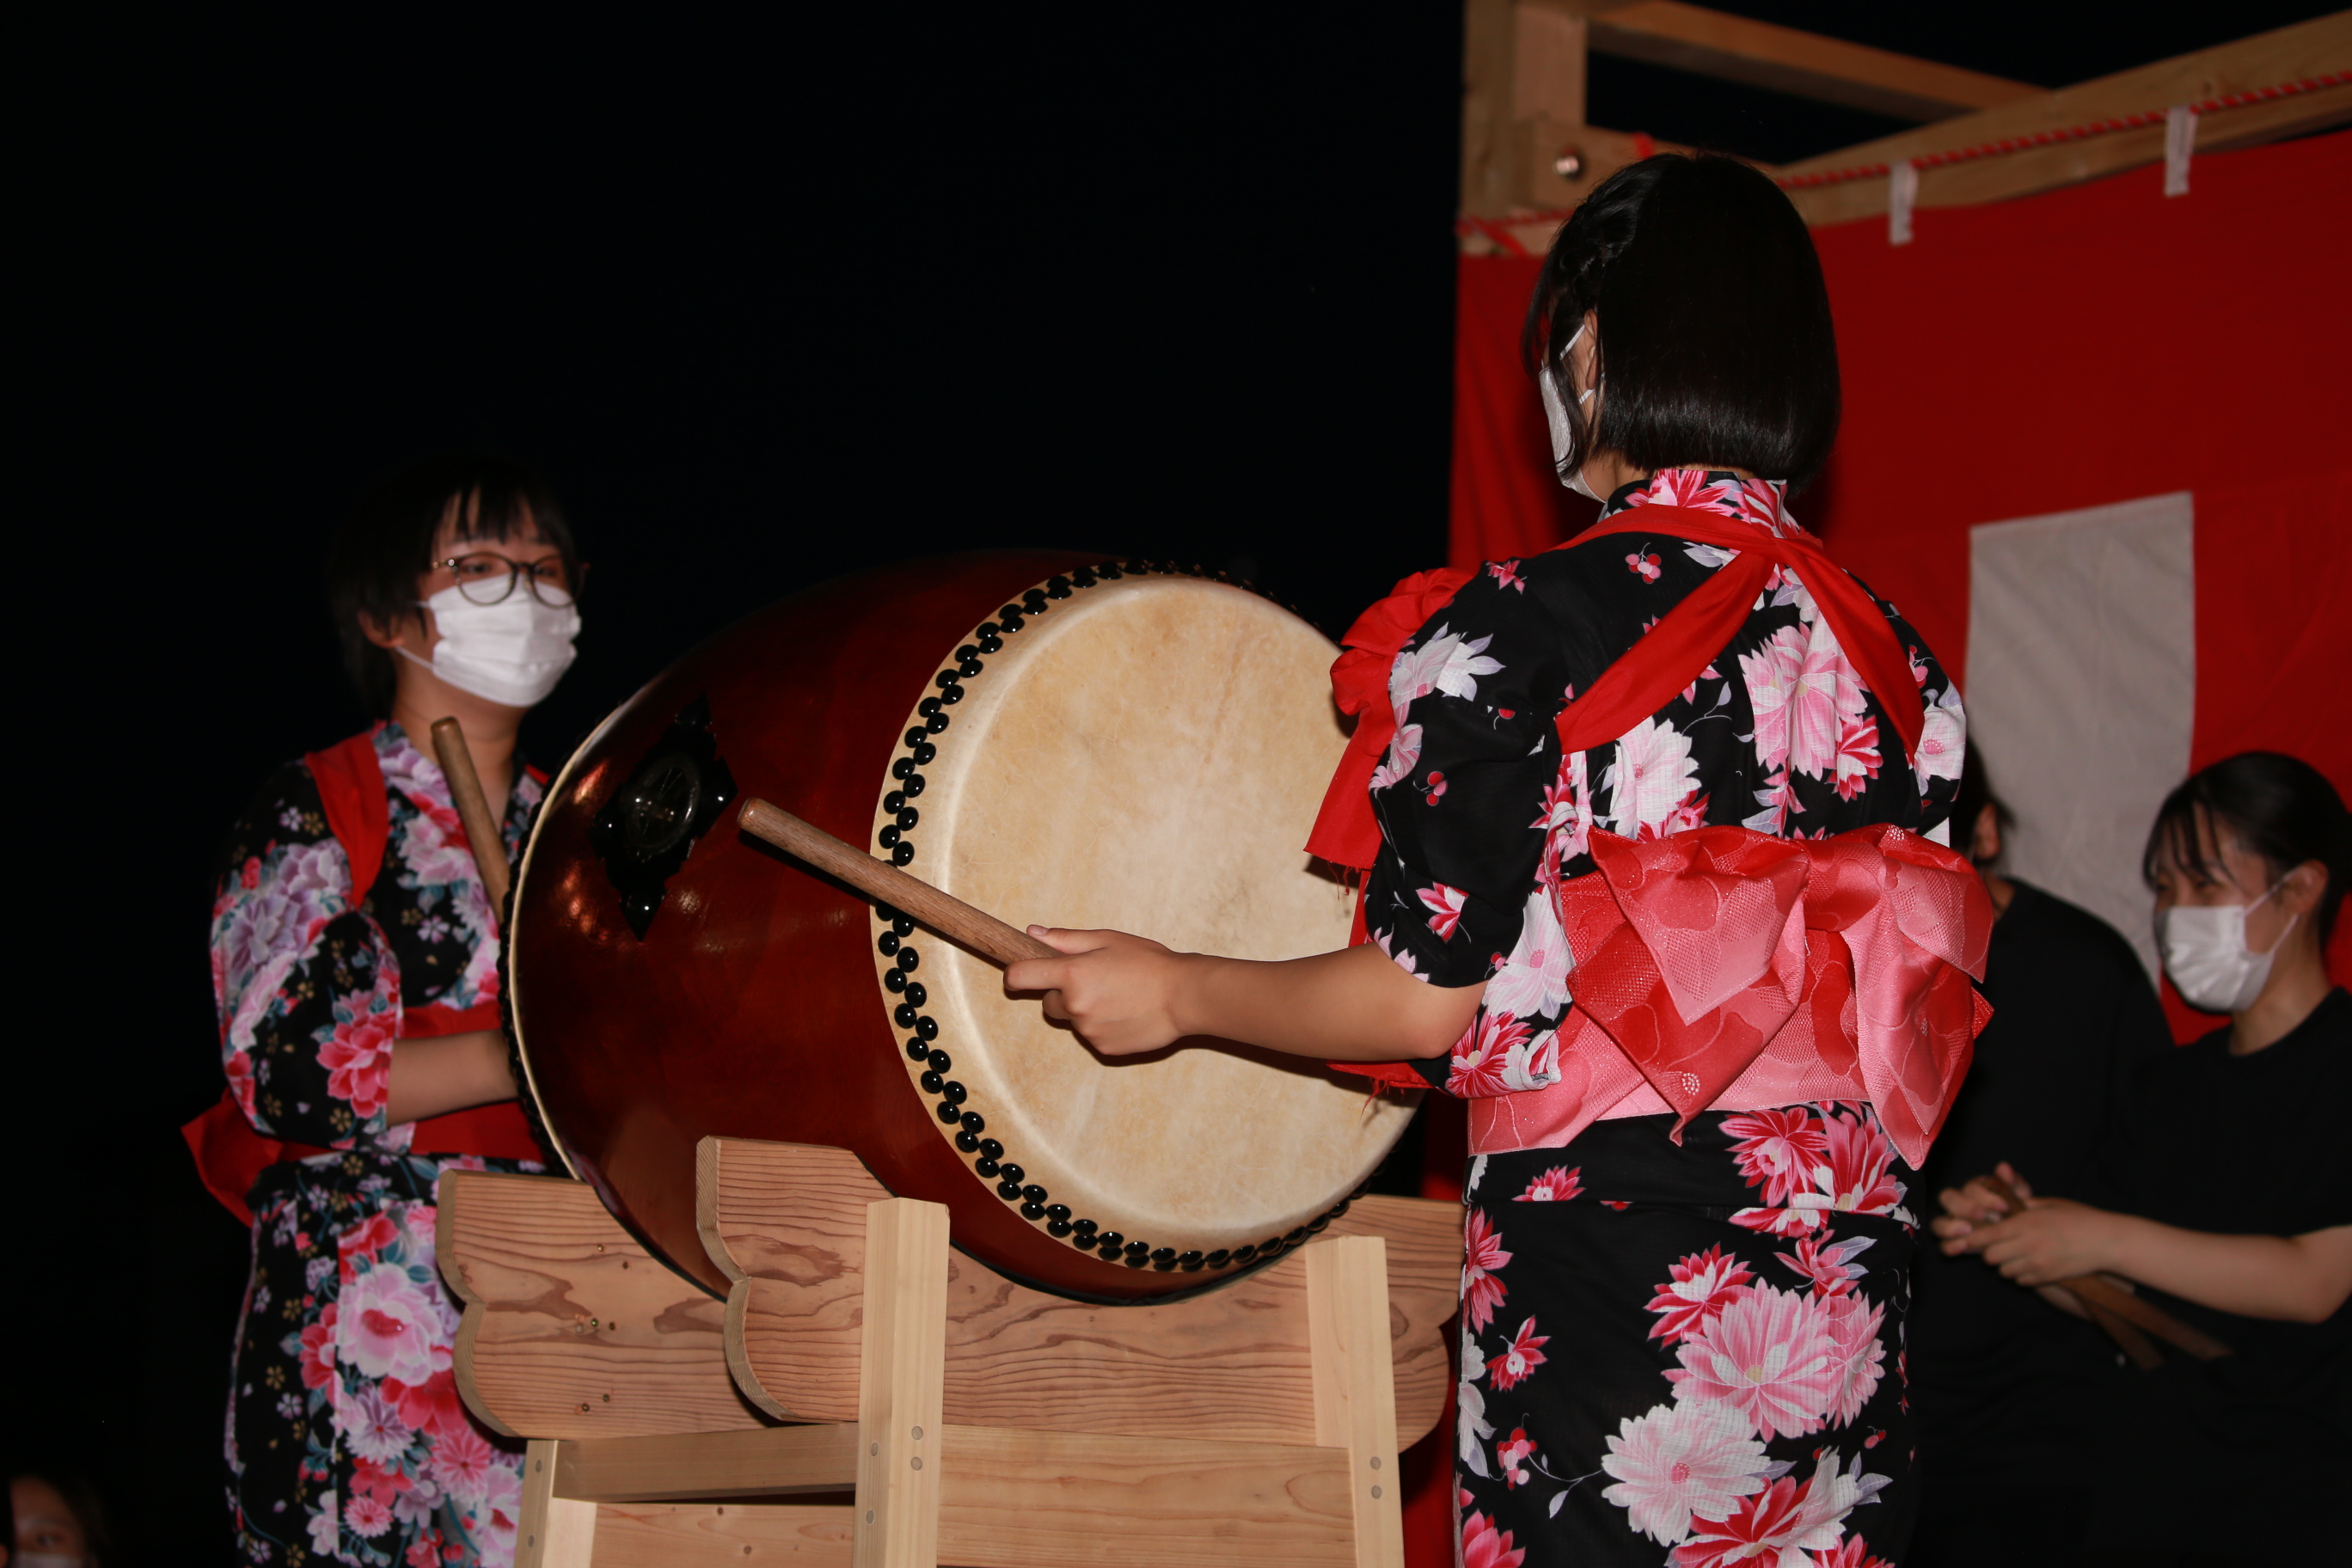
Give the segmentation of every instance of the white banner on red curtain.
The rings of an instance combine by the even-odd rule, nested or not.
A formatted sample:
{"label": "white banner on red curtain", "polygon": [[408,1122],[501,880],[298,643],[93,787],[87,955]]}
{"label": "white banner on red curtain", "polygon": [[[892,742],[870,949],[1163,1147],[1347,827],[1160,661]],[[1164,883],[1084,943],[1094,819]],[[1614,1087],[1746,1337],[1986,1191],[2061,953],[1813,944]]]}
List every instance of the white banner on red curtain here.
{"label": "white banner on red curtain", "polygon": [[2149,897],[2139,870],[2146,834],[2163,798],[2189,772],[2195,703],[2195,605],[2192,497],[2181,491],[2095,508],[1972,527],[1967,701],[1970,746],[1979,748],[1994,790],[2016,813],[2003,869],[2105,918],[2124,933],[2155,973]]}

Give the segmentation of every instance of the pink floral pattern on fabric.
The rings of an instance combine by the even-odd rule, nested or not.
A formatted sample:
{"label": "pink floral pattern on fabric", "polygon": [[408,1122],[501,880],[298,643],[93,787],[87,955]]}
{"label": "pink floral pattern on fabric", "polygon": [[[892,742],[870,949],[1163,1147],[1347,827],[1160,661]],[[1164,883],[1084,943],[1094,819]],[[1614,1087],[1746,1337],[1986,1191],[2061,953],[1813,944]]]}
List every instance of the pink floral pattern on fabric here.
{"label": "pink floral pattern on fabric", "polygon": [[[1532,1297],[1537,1311],[1502,1317],[1506,1299],[1495,1273],[1515,1256],[1506,1236],[1528,1211],[1479,1202],[1477,1189],[1497,1155],[1473,1166],[1468,1237],[1481,1262],[1465,1273],[1465,1371],[1457,1402],[1466,1521],[1484,1518],[1478,1539],[1495,1540],[1507,1519],[1519,1524],[1518,1546],[1542,1563],[1562,1561],[1548,1535],[1530,1540],[1517,1497],[1528,1493],[1552,1516],[1587,1485],[1670,1564],[1871,1563],[1869,1545],[1850,1517],[1894,1482],[1894,1474],[1869,1468],[1885,1430],[1862,1424],[1897,1361],[1902,1265],[1874,1274],[1869,1263],[1882,1238],[1911,1230],[1898,1159],[1868,1105],[1829,1102],[1717,1116],[1726,1172],[1755,1199],[1731,1237],[1774,1230],[1762,1215],[1797,1216],[1788,1247],[1717,1243],[1671,1259],[1645,1303],[1662,1357],[1657,1400],[1641,1413],[1620,1415],[1599,1453],[1566,1465],[1546,1453],[1544,1380],[1596,1376],[1575,1335]],[[1595,1198],[1588,1169],[1520,1163],[1508,1198],[1626,1212],[1632,1205]],[[1499,1480],[1502,1491],[1482,1503],[1476,1487]]]}
{"label": "pink floral pattern on fabric", "polygon": [[[411,1126],[387,1122],[391,1065],[406,1021],[425,1005],[465,1012],[498,998],[496,921],[441,775],[393,726],[379,726],[373,742],[386,789],[389,834],[375,886],[352,889],[347,855],[328,829],[316,783],[300,764],[282,772],[237,826],[215,899],[211,952],[224,1069],[236,1103],[262,1135],[337,1150],[336,1155],[271,1165],[254,1190],[254,1270],[239,1327],[226,1457],[241,1557],[259,1565],[329,1560],[388,1568],[499,1568],[512,1562],[520,1511],[521,1454],[476,1426],[457,1392],[452,1355],[459,1315],[434,1263],[435,1182],[447,1168],[537,1171],[535,1163],[410,1152]],[[525,773],[509,796],[504,826],[509,853],[518,847],[541,785]]]}
{"label": "pink floral pattern on fabric", "polygon": [[[1780,837],[1821,837],[1885,821],[1940,834],[1966,746],[1965,716],[1954,686],[1899,618],[1895,629],[1909,653],[1913,689],[1887,696],[1927,706],[1920,752],[1891,777],[1884,715],[1798,573],[1776,567],[1741,633],[1673,701],[1608,744],[1561,756],[1550,721],[1570,693],[1599,678],[1609,658],[1586,666],[1561,647],[1627,646],[1737,552],[1662,535],[1601,539],[1574,549],[1487,564],[1395,657],[1388,689],[1398,728],[1370,782],[1384,843],[1367,890],[1366,928],[1382,949],[1422,979],[1454,986],[1487,982],[1481,1006],[1525,1020],[1526,1072],[1483,1070],[1444,1079],[1447,1092],[1479,1099],[1547,1088],[1559,1079],[1554,1040],[1572,1003],[1571,961],[1548,895],[1565,879],[1586,874],[1594,826],[1638,842],[1727,824]],[[1613,497],[1604,517],[1647,506],[1711,510],[1790,537],[1800,533],[1780,483],[1674,468]],[[1525,798],[1528,834],[1496,834],[1487,815]],[[1444,809],[1406,821],[1404,805]]]}

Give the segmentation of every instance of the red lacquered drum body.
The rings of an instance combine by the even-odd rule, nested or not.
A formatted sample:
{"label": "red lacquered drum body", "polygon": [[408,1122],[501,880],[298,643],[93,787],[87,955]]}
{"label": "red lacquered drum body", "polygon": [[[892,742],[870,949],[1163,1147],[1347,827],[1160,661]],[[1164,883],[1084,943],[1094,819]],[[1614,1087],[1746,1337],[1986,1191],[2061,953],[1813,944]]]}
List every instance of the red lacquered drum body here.
{"label": "red lacquered drum body", "polygon": [[696,1231],[695,1145],[709,1134],[847,1146],[895,1193],[949,1205],[955,1242],[1002,1271],[1074,1296],[1134,1300],[1209,1285],[1297,1243],[1359,1187],[1409,1119],[1411,1107],[1308,1063],[1204,1044],[1108,1063],[1002,989],[1000,972],[741,837],[733,803],[757,795],[1012,921],[1131,929],[1184,949],[1279,959],[1345,944],[1351,896],[1298,849],[1343,742],[1324,676],[1335,650],[1314,628],[1248,591],[1199,578],[1037,552],[920,561],[828,584],[755,615],[687,657],[606,720],[553,784],[524,852],[509,925],[509,1001],[528,1091],[572,1170],[675,1267],[719,1292],[727,1288]]}

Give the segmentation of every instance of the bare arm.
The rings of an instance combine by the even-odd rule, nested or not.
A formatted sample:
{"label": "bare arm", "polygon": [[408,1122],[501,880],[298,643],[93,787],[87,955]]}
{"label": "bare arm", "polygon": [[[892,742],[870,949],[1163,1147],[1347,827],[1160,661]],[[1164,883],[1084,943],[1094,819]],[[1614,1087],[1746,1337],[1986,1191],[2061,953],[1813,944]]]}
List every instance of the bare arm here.
{"label": "bare arm", "polygon": [[2187,1300],[2243,1316],[2301,1322],[2325,1321],[2352,1296],[2352,1226],[2329,1227],[2288,1237],[2196,1231],[2062,1199],[2027,1197],[2026,1212],[2000,1219],[1999,1200],[1975,1182],[1964,1190],[1944,1194],[1945,1215],[1933,1225],[1948,1256],[1973,1251],[2022,1286],[2042,1287],[2062,1279],[2097,1272],[2114,1273]]}
{"label": "bare arm", "polygon": [[436,1037],[401,1040],[394,1047],[389,1069],[386,1118],[391,1125],[421,1120],[478,1105],[514,1099],[518,1094],[503,1035],[490,1031],[478,1031]]}
{"label": "bare arm", "polygon": [[1155,1049],[1186,1036],[1212,1036],[1324,1060],[1381,1061],[1440,1056],[1456,1041],[1475,1015],[1484,984],[1446,989],[1416,980],[1374,947],[1363,946],[1283,962],[1259,962],[1174,952],[1157,942],[1119,932],[1031,928],[1031,932],[1069,957],[1022,961],[1005,971],[1008,991],[1045,993],[1047,1015],[1067,1020],[1096,1049],[1112,1057]]}

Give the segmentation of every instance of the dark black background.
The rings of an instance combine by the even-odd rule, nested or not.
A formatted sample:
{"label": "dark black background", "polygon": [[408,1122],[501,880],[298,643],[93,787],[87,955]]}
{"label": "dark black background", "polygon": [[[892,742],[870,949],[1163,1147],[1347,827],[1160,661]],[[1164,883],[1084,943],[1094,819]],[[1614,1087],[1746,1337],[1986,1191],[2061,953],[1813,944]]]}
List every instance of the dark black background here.
{"label": "dark black background", "polygon": [[[203,938],[215,854],[246,796],[276,763],[359,729],[366,717],[342,686],[319,585],[326,536],[363,479],[437,447],[488,445],[548,473],[594,563],[578,667],[525,730],[530,754],[551,766],[602,713],[701,637],[779,595],[860,566],[956,548],[1046,543],[1195,562],[1253,577],[1334,631],[1398,576],[1444,555],[1461,15],[1429,2],[1232,8],[793,8],[751,20],[545,12],[47,18],[21,27],[11,68],[21,200],[16,229],[13,659],[23,731],[14,751],[21,1026],[6,1059],[17,1196],[8,1231],[6,1437],[14,1462],[76,1466],[99,1479],[140,1562],[227,1562],[216,1457],[245,1238],[198,1186],[174,1129],[220,1092]],[[2047,85],[2081,79],[2319,13],[2319,5],[2049,7],[2005,2],[1964,7],[1734,3],[1721,7]],[[1774,160],[1816,153],[1898,127],[1866,116],[1596,58],[1592,121]]]}

